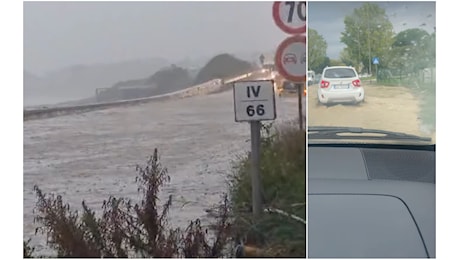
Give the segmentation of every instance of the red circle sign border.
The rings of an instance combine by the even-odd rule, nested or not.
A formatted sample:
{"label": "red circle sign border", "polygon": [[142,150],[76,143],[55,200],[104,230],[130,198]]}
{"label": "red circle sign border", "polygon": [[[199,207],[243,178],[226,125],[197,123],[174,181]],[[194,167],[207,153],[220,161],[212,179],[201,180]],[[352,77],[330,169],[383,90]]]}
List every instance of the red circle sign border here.
{"label": "red circle sign border", "polygon": [[302,34],[306,33],[306,23],[304,26],[297,28],[292,28],[283,23],[283,21],[282,21],[279,13],[280,5],[282,2],[275,1],[272,8],[272,12],[273,18],[276,24],[280,29],[286,33],[291,34]]}
{"label": "red circle sign border", "polygon": [[306,71],[307,67],[305,64],[305,75],[303,76],[294,76],[290,74],[286,71],[282,65],[282,54],[284,50],[288,46],[292,43],[298,42],[305,43],[306,46],[306,36],[304,35],[295,35],[285,39],[278,47],[276,52],[275,59],[275,65],[281,75],[288,80],[298,83],[305,82],[306,80]]}

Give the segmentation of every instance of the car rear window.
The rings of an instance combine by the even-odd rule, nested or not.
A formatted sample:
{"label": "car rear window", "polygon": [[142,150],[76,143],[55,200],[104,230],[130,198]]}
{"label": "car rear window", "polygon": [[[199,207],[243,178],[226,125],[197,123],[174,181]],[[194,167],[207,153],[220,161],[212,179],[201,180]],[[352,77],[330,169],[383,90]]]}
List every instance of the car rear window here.
{"label": "car rear window", "polygon": [[325,72],[324,77],[327,78],[349,78],[356,77],[356,74],[353,69],[345,68],[336,68],[332,69],[327,69]]}

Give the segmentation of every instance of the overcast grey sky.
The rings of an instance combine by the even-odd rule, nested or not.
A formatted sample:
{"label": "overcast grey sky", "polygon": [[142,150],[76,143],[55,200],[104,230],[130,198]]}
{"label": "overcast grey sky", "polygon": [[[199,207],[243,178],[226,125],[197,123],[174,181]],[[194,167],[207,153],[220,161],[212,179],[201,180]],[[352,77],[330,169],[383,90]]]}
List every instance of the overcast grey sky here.
{"label": "overcast grey sky", "polygon": [[272,1],[266,2],[24,2],[24,68],[35,73],[41,73],[69,65],[113,62],[141,58],[162,57],[174,60],[205,55],[212,55],[221,52],[264,51],[275,49],[286,36],[275,24],[272,19]]}
{"label": "overcast grey sky", "polygon": [[[187,57],[196,57],[224,52],[264,51],[276,48],[281,41],[287,36],[274,24],[271,11],[272,1],[264,2],[24,2],[24,68],[38,74],[57,68],[79,64],[102,63],[156,57],[162,57],[177,60]],[[309,1],[308,25],[317,31],[328,41],[328,57],[338,58],[343,45],[340,41],[340,33],[344,28],[343,20],[346,15],[352,13],[353,9],[360,6],[362,2],[313,2]],[[393,23],[395,32],[425,24],[422,28],[432,32],[436,16],[434,2],[395,2],[387,1],[378,3],[387,10],[387,14]]]}
{"label": "overcast grey sky", "polygon": [[[336,59],[340,57],[340,52],[345,46],[340,42],[341,32],[345,30],[344,21],[345,16],[352,14],[353,10],[360,7],[363,2],[347,2],[343,1],[339,2],[319,2],[308,1],[308,26],[317,31],[325,39],[328,44],[328,48],[327,53],[330,58]],[[432,34],[436,19],[435,2],[419,2],[413,1],[409,2],[397,1],[392,1],[378,2],[372,1],[386,10],[386,14],[393,25],[393,29],[395,33],[411,28],[421,28]]]}

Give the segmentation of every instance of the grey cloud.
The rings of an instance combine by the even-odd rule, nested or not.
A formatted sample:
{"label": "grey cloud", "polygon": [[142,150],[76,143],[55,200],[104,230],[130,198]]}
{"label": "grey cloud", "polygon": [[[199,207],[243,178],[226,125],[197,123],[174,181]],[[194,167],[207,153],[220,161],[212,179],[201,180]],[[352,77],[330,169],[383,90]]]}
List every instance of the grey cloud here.
{"label": "grey cloud", "polygon": [[32,71],[45,71],[68,65],[119,61],[138,58],[161,57],[175,60],[190,57],[214,54],[219,52],[262,51],[274,49],[287,36],[273,23],[271,11],[272,2],[24,2],[24,66]]}

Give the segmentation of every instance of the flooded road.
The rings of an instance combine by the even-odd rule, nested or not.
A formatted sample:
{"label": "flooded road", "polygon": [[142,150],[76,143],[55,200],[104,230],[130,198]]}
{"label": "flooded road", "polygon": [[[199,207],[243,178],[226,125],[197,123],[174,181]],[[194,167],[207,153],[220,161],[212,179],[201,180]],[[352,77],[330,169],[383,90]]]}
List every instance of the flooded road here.
{"label": "flooded road", "polygon": [[393,87],[375,85],[369,86],[364,85],[365,95],[365,102],[357,105],[351,105],[341,104],[326,106],[318,103],[317,92],[318,85],[309,87],[308,99],[308,118],[309,126],[349,126],[370,128],[401,132],[425,136],[430,134],[423,130],[422,123],[419,116],[420,110],[420,101],[405,87],[391,86]]}
{"label": "flooded road", "polygon": [[[33,236],[36,227],[33,222],[33,210],[36,200],[32,186],[37,185],[46,193],[58,193],[75,209],[80,209],[81,201],[85,200],[92,209],[99,211],[103,201],[111,195],[130,198],[139,201],[137,186],[134,182],[136,176],[135,165],[145,165],[149,156],[153,154],[154,148],[158,148],[162,165],[168,169],[172,181],[164,189],[165,197],[169,194],[173,194],[173,207],[170,213],[172,225],[185,228],[189,221],[206,215],[204,210],[219,202],[223,193],[227,191],[226,179],[231,171],[231,162],[236,156],[250,149],[250,128],[248,123],[234,123],[233,98],[232,90],[207,96],[200,96],[168,101],[154,102],[136,106],[113,108],[81,114],[34,120],[24,122],[24,238],[33,237],[32,244],[37,247],[37,253],[47,252],[44,237]],[[277,98],[277,122],[297,119],[297,98]]]}

